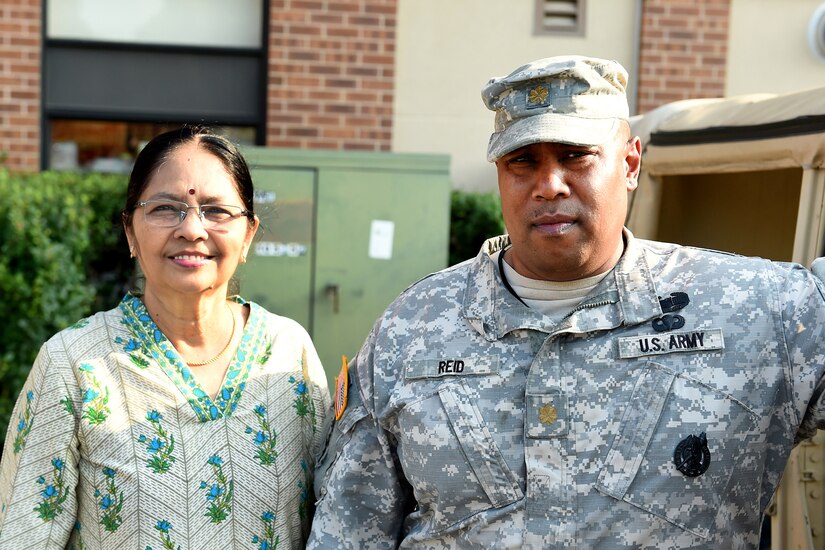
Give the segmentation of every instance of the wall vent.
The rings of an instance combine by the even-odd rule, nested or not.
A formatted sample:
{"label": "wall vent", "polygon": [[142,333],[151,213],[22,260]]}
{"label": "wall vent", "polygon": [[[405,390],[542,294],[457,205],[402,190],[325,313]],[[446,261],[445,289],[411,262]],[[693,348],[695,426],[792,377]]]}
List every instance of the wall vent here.
{"label": "wall vent", "polygon": [[584,16],[585,0],[536,0],[535,34],[540,35],[584,35]]}

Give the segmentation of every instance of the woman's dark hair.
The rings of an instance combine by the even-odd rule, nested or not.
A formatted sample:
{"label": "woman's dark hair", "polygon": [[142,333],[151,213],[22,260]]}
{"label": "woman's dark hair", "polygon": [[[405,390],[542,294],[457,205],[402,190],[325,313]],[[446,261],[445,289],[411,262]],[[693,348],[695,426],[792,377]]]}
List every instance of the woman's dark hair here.
{"label": "woman's dark hair", "polygon": [[166,161],[175,150],[186,144],[194,142],[219,159],[234,182],[238,193],[251,221],[254,210],[254,192],[252,179],[246,162],[236,145],[227,139],[203,127],[184,126],[161,134],[150,140],[137,156],[129,179],[123,216],[124,225],[131,226],[133,213],[142,193],[148,185],[151,178],[159,167]]}

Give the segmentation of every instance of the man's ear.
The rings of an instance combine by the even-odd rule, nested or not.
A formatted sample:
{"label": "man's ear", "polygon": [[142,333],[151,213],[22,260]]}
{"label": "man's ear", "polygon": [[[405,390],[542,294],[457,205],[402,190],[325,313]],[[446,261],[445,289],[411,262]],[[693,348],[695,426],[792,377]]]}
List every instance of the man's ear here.
{"label": "man's ear", "polygon": [[638,185],[638,178],[641,166],[641,141],[638,136],[634,136],[628,141],[627,148],[627,152],[624,161],[628,191],[634,191]]}

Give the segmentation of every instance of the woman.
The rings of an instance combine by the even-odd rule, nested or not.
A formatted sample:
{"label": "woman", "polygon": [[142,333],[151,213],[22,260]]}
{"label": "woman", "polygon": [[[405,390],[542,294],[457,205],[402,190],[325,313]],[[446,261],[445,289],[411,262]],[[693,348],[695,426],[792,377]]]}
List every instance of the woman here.
{"label": "woman", "polygon": [[270,313],[254,303],[228,297],[228,285],[239,263],[244,262],[260,220],[253,213],[253,185],[245,162],[234,144],[206,131],[186,128],[159,135],[137,157],[129,183],[123,220],[132,256],[136,257],[145,278],[143,294],[127,294],[117,308],[84,319],[50,339],[40,351],[13,414],[0,469],[0,549],[13,548],[248,548],[271,549],[303,546],[311,517],[311,487],[314,458],[323,440],[330,401],[324,373],[308,335],[296,322]]}

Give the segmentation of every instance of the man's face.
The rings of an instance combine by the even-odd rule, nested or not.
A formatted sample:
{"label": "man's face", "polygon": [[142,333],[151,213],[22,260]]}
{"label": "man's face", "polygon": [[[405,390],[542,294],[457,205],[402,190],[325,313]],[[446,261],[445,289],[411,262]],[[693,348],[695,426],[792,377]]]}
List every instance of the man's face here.
{"label": "man's face", "polygon": [[507,253],[506,260],[519,273],[529,278],[554,281],[575,280],[599,274],[611,268],[620,245],[627,204],[628,193],[636,188],[641,155],[640,138],[629,139],[629,127],[623,123],[614,137],[603,145],[590,147],[545,142],[528,145],[507,154],[496,162],[504,221],[512,242],[512,249]]}

